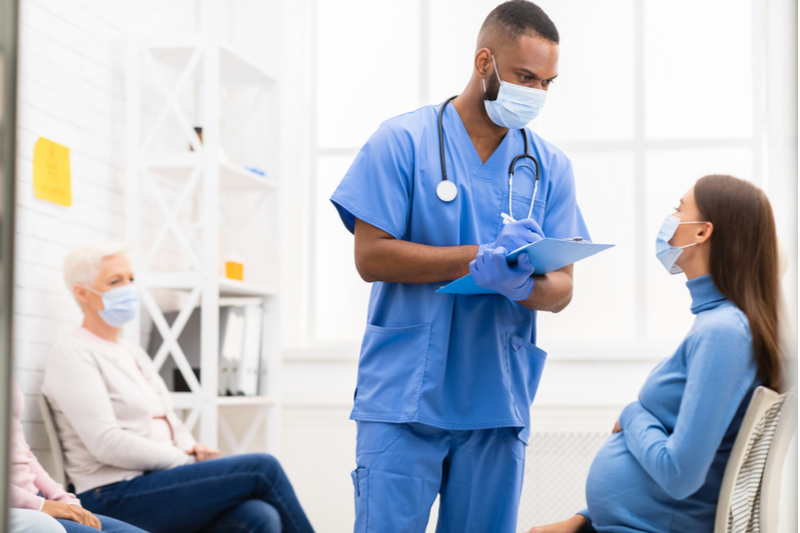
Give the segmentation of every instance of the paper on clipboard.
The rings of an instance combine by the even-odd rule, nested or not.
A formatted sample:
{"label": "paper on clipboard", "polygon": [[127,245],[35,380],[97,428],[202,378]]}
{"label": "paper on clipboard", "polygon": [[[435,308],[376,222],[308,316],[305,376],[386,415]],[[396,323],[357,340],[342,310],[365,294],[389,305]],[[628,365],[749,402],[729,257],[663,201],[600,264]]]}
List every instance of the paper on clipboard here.
{"label": "paper on clipboard", "polygon": [[[613,244],[600,244],[587,241],[568,239],[556,239],[546,238],[516,250],[507,255],[507,260],[514,263],[521,253],[527,253],[533,265],[535,274],[545,274],[559,269],[596,254],[614,246]],[[494,291],[478,286],[470,274],[467,275],[440,288],[436,293],[473,295],[482,294],[498,294]]]}

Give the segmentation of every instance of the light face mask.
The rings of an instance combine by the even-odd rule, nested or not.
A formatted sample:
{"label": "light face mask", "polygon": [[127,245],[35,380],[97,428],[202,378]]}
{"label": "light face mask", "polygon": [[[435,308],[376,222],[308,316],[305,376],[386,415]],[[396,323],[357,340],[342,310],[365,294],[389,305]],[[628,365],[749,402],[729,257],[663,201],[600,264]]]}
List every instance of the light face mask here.
{"label": "light face mask", "polygon": [[103,301],[104,309],[98,312],[99,316],[110,326],[115,327],[121,327],[132,320],[136,315],[139,305],[139,300],[137,291],[133,284],[127,284],[104,292],[100,292],[89,287],[83,286],[89,291],[101,296]]}
{"label": "light face mask", "polygon": [[[546,100],[547,91],[518,85],[503,81],[500,78],[493,55],[492,56],[493,64],[497,78],[500,82],[500,86],[496,100],[484,100],[486,110],[491,120],[499,126],[511,129],[521,129],[538,116]],[[486,93],[486,81],[482,79],[483,87]]]}
{"label": "light face mask", "polygon": [[658,234],[656,241],[656,256],[670,274],[675,275],[683,272],[680,266],[674,264],[682,254],[685,248],[698,244],[694,243],[679,247],[670,246],[669,242],[674,235],[679,225],[705,223],[705,221],[682,222],[676,217],[668,214]]}

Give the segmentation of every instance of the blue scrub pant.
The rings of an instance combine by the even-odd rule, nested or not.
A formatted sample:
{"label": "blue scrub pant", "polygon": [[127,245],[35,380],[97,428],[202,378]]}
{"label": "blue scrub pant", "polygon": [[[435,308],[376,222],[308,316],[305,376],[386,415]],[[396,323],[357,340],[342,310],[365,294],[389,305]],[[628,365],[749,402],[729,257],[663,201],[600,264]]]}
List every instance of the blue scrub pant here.
{"label": "blue scrub pant", "polygon": [[356,470],[352,472],[356,510],[355,533],[424,533],[432,504],[440,493],[440,503],[437,533],[512,533],[516,531],[517,514],[523,479],[526,447],[518,438],[514,428],[456,431],[442,429],[417,423],[403,424],[357,421]]}

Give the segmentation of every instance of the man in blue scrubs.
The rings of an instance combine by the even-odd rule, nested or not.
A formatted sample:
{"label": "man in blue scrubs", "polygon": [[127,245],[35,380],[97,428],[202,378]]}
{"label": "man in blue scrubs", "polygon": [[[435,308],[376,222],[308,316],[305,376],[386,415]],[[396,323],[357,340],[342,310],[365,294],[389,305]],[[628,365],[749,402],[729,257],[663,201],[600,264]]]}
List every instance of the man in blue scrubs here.
{"label": "man in blue scrubs", "polygon": [[[352,418],[357,421],[356,469],[352,474],[355,492],[357,532],[424,532],[433,500],[440,494],[439,531],[468,532],[515,532],[529,428],[529,411],[547,354],[536,346],[536,310],[559,312],[568,305],[573,291],[572,266],[538,276],[523,253],[519,263],[510,266],[503,256],[516,248],[543,238],[590,238],[577,204],[571,163],[562,152],[527,129],[529,152],[541,165],[541,177],[529,217],[535,179],[532,163],[526,158],[517,163],[509,212],[509,167],[514,157],[525,152],[522,129],[538,112],[557,71],[559,33],[547,15],[532,2],[517,0],[501,4],[489,14],[479,33],[473,73],[465,90],[444,107],[442,119],[445,165],[454,190],[436,194],[442,179],[437,118],[441,105],[425,107],[385,121],[363,147],[331,199],[348,230],[355,234],[355,262],[360,275],[373,285],[361,355]],[[498,291],[496,295],[453,295],[435,293],[440,286],[471,272],[479,285]]]}

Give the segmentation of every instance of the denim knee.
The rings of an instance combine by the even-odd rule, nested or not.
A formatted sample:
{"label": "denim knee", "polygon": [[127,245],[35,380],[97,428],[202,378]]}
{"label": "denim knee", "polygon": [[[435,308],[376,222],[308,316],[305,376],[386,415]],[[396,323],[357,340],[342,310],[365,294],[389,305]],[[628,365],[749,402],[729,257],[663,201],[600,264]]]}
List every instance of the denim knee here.
{"label": "denim knee", "polygon": [[281,533],[283,529],[282,521],[279,513],[276,508],[268,504],[262,507],[266,529],[270,532]]}
{"label": "denim knee", "polygon": [[282,521],[279,512],[270,504],[262,500],[252,499],[244,502],[228,512],[218,525],[221,530],[226,530],[232,526],[238,526],[252,533],[281,533],[283,529]]}
{"label": "denim knee", "polygon": [[278,473],[282,471],[282,468],[278,460],[273,455],[262,453],[251,454],[251,459],[254,467],[270,479],[274,479]]}

